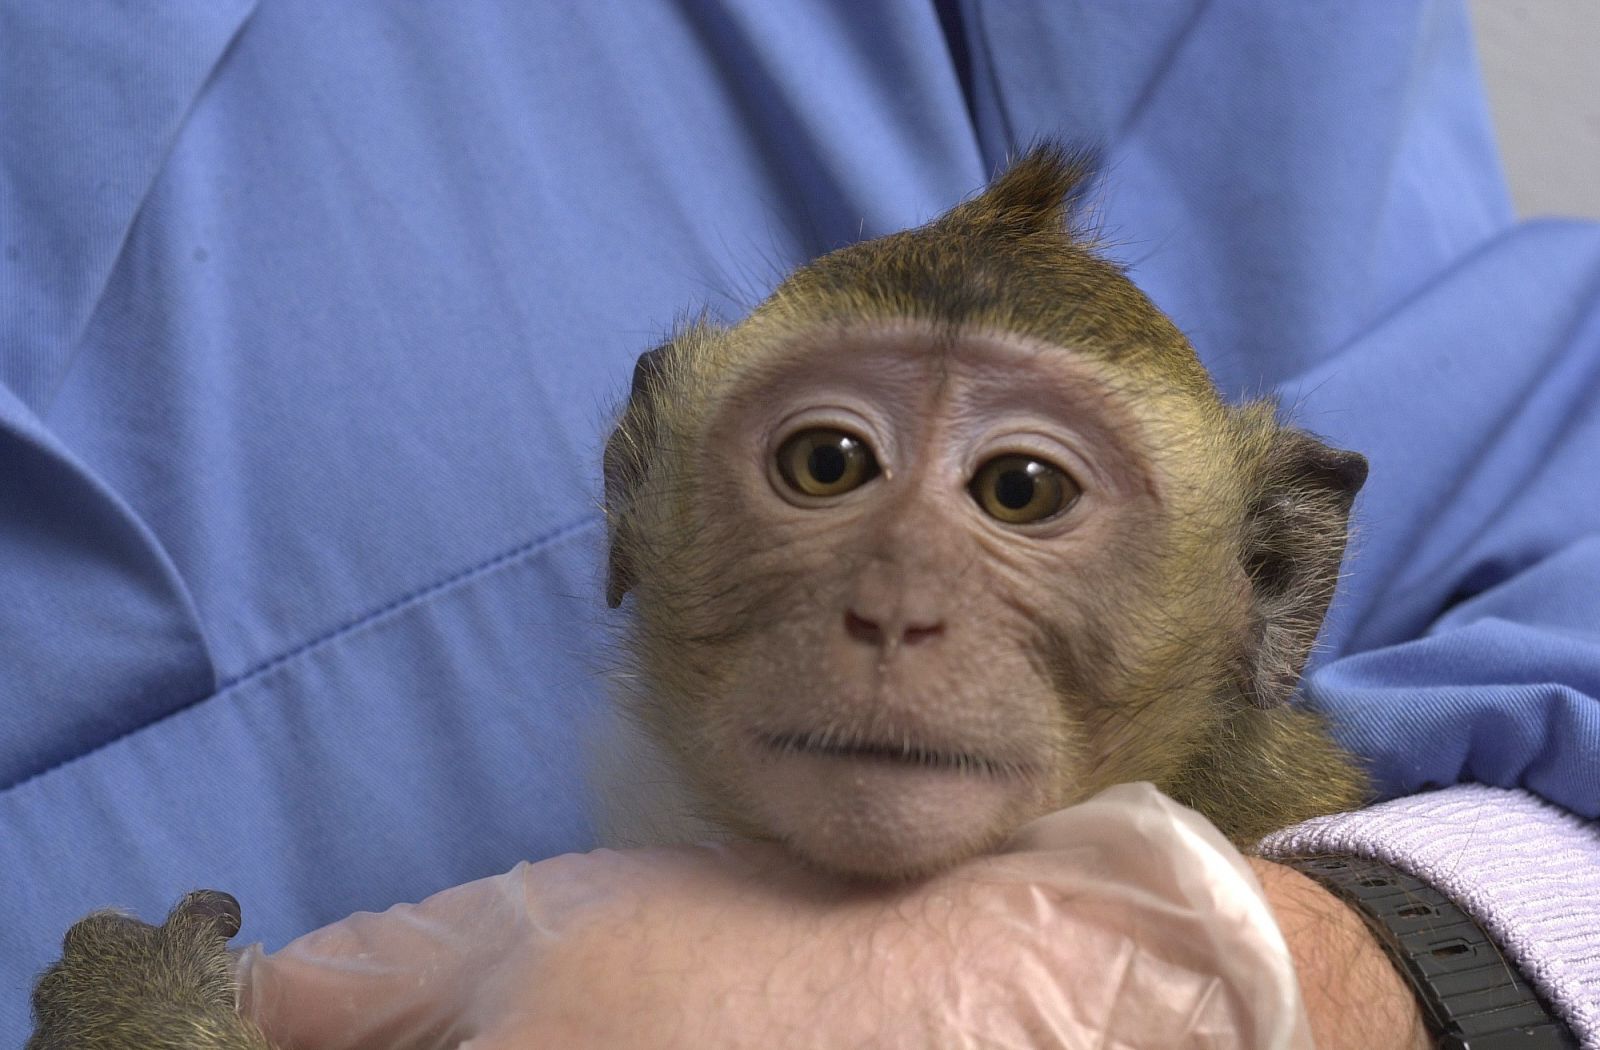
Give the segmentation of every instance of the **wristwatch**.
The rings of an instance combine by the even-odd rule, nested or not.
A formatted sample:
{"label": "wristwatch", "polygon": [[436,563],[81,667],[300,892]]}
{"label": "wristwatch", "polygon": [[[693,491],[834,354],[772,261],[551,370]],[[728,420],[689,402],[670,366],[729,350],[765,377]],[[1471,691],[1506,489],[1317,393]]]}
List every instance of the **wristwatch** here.
{"label": "wristwatch", "polygon": [[1579,1045],[1568,1027],[1555,1015],[1481,927],[1431,886],[1382,862],[1364,857],[1319,855],[1279,859],[1314,880],[1359,912],[1418,997],[1427,1023],[1441,1050],[1574,1050]]}

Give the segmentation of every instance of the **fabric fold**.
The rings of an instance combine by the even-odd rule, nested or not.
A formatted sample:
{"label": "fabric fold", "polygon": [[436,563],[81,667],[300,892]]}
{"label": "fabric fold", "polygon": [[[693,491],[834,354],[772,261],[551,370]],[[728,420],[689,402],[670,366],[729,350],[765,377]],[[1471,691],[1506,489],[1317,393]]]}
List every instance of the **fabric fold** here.
{"label": "fabric fold", "polygon": [[208,695],[216,683],[210,654],[186,586],[159,541],[132,510],[50,434],[40,421],[5,388],[0,386],[0,726],[0,790]]}
{"label": "fabric fold", "polygon": [[112,268],[124,238],[199,92],[255,8],[255,0],[164,0],[160,3],[131,5],[101,0],[64,6],[51,0],[11,0],[0,6],[0,35],[6,59],[0,63],[0,239],[0,380],[23,402],[44,416]]}

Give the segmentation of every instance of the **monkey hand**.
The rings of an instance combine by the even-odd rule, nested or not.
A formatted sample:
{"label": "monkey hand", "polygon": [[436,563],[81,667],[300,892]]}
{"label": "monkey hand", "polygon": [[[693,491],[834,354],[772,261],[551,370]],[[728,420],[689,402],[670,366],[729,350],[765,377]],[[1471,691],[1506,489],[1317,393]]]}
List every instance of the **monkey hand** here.
{"label": "monkey hand", "polygon": [[73,925],[64,937],[62,958],[45,971],[32,994],[36,1029],[24,1050],[265,1050],[270,1046],[257,1028],[236,1012],[234,956],[225,945],[241,926],[238,901],[226,893],[204,890],[188,894],[173,908],[162,925],[154,926],[117,911],[95,912]]}
{"label": "monkey hand", "polygon": [[1312,1045],[1289,951],[1248,863],[1208,822],[1144,785],[1126,785],[1028,825],[1010,848],[914,884],[849,884],[814,873],[775,846],[748,842],[568,855],[445,891],[420,904],[356,915],[300,939],[271,956],[247,948],[240,965],[242,1008],[279,1044],[328,1050],[396,1050],[419,1047],[751,1050],[775,1046],[913,1048],[1121,1046],[1131,1048],[1300,1048]]}

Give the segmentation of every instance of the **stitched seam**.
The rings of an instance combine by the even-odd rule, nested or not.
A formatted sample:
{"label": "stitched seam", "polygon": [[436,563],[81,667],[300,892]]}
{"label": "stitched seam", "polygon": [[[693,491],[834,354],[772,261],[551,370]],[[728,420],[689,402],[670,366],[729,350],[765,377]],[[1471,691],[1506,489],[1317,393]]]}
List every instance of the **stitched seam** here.
{"label": "stitched seam", "polygon": [[506,564],[561,541],[593,524],[597,518],[587,516],[579,521],[558,528],[547,534],[490,557],[444,578],[406,593],[381,606],[333,628],[218,684],[212,696],[219,696],[228,691],[263,676],[319,647],[392,615],[413,604],[424,604],[438,594],[481,575],[489,574]]}
{"label": "stitched seam", "polygon": [[117,734],[78,753],[55,762],[12,783],[0,786],[0,795],[7,794],[68,765],[81,761],[134,735],[145,731],[190,709],[220,698],[314,651],[411,608],[426,604],[442,594],[532,555],[537,554],[593,526],[599,518],[589,515],[418,588],[326,631],[321,634],[220,683],[209,694],[177,706],[148,721]]}

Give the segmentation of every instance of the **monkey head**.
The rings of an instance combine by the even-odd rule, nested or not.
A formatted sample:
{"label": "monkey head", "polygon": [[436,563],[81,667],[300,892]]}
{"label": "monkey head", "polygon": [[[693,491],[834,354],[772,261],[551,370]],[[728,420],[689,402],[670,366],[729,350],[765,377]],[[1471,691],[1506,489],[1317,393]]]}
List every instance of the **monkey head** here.
{"label": "monkey head", "polygon": [[[643,358],[605,457],[611,605],[633,594],[630,647],[640,685],[625,702],[679,765],[709,813],[733,831],[779,840],[804,859],[834,872],[876,878],[922,875],[999,844],[1023,822],[1121,781],[1144,779],[1203,809],[1220,792],[1248,812],[1272,784],[1232,774],[1231,763],[1284,758],[1229,754],[1291,696],[1332,594],[1352,500],[1365,475],[1365,461],[1280,424],[1271,403],[1226,406],[1180,331],[1068,222],[1089,170],[1084,159],[1048,145],[1030,152],[980,195],[923,227],[835,251],[796,271],[744,321],[728,329],[695,322]],[[1230,832],[1230,805],[1212,803],[1208,814]]]}

